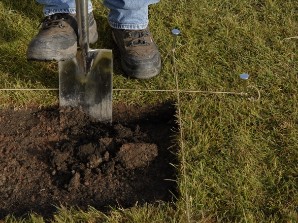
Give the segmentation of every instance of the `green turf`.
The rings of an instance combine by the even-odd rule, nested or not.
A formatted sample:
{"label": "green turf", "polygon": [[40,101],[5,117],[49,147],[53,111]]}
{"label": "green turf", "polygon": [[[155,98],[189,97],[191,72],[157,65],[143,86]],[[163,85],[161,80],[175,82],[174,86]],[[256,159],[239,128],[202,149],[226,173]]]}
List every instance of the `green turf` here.
{"label": "green turf", "polygon": [[[178,184],[180,196],[175,204],[166,204],[138,206],[125,210],[114,210],[109,214],[105,215],[91,208],[87,213],[78,210],[61,208],[55,217],[54,222],[220,222],[298,222],[298,182],[297,178],[298,166],[298,101],[297,90],[298,82],[297,53],[298,31],[297,0],[200,0],[162,0],[159,4],[152,6],[150,12],[151,30],[163,56],[163,70],[158,77],[146,81],[134,80],[123,77],[119,64],[119,58],[115,49],[115,62],[114,89],[126,88],[139,90],[154,89],[176,89],[176,74],[180,90],[191,90],[225,92],[246,92],[249,96],[241,95],[180,92],[178,104],[176,93],[159,93],[114,91],[114,100],[129,103],[150,104],[170,99],[175,100],[180,111],[176,114],[181,123],[181,135],[177,134],[180,144],[178,173]],[[0,88],[58,88],[57,64],[51,63],[27,62],[25,55],[28,42],[36,34],[38,25],[42,15],[41,8],[32,0],[17,1],[1,0],[0,5]],[[57,91],[15,92],[0,91],[1,107],[12,106],[45,106],[59,103]],[[101,38],[93,48],[115,48],[110,37],[111,32],[106,19],[108,11],[102,6],[101,1],[94,1],[96,19],[99,24]],[[181,32],[173,52],[174,40],[170,30],[175,27],[179,28]],[[42,217],[33,215],[23,222],[43,222]],[[250,73],[250,79],[246,81],[239,78],[240,73]],[[8,217],[6,222],[22,222],[14,217]],[[261,97],[256,101],[258,91]]]}

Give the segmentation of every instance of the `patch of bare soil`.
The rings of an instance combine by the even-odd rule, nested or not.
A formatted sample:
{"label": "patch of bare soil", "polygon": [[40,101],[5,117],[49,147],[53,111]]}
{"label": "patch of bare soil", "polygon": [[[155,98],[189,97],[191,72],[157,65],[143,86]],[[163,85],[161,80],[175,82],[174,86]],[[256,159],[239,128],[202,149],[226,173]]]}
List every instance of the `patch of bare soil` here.
{"label": "patch of bare soil", "polygon": [[60,109],[56,107],[39,110],[33,109],[16,111],[9,109],[0,111],[0,219],[9,214],[19,216],[30,212],[34,212],[50,218],[55,210],[55,206],[65,205],[78,207],[84,209],[90,205],[104,211],[109,206],[116,206],[129,207],[136,203],[153,202],[160,200],[169,201],[173,199],[172,193],[176,194],[175,171],[171,164],[176,164],[176,158],[174,154],[176,149],[174,137],[176,129],[174,116],[175,112],[174,107],[168,103],[154,107],[143,107],[119,105],[114,106],[114,119],[113,124],[104,124],[93,121],[78,109],[72,109],[68,108]]}

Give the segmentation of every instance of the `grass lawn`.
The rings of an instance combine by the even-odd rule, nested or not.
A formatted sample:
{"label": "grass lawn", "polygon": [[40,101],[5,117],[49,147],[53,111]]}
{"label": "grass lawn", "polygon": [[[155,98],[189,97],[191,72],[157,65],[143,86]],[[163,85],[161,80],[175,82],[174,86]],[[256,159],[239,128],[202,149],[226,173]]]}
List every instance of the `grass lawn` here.
{"label": "grass lawn", "polygon": [[[298,9],[297,0],[166,0],[162,0],[159,4],[150,7],[150,18],[151,30],[160,49],[163,59],[163,69],[160,75],[155,78],[145,81],[134,80],[123,77],[119,64],[119,57],[115,54],[114,102],[150,104],[171,99],[177,103],[177,119],[180,124],[180,134],[176,134],[180,144],[178,174],[178,184],[180,195],[174,204],[165,203],[115,210],[107,215],[91,208],[86,212],[61,207],[55,216],[54,222],[298,222],[298,58],[297,54],[298,32]],[[36,88],[41,89],[58,88],[58,72],[56,63],[27,62],[26,57],[27,44],[37,32],[39,22],[42,17],[42,8],[32,0],[15,1],[4,0],[0,1],[0,89]],[[1,108],[9,107],[46,106],[58,103],[58,91],[5,91],[1,90],[0,94]],[[111,32],[106,19],[108,11],[99,1],[93,1],[95,9],[94,13],[100,28],[100,39],[94,48],[110,48],[114,47],[110,37]],[[32,214],[26,219],[16,219],[12,216],[7,218],[6,222],[44,222],[43,217]],[[175,44],[171,31],[175,26],[182,31]],[[177,92],[150,92],[140,91],[148,89],[159,90],[180,90]],[[250,80],[243,80],[238,77],[242,73],[250,73]],[[135,89],[139,91],[121,91],[116,89]],[[249,94],[236,94],[242,92]]]}

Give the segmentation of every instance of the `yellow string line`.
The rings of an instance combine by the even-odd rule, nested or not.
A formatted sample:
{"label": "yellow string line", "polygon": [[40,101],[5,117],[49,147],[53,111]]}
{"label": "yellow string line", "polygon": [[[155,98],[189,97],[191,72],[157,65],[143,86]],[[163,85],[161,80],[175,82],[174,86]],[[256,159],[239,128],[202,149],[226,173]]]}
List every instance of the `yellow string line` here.
{"label": "yellow string line", "polygon": [[[193,90],[189,90],[171,89],[128,89],[122,88],[124,89],[113,89],[113,91],[128,91],[147,92],[176,92],[178,91],[180,93],[195,93],[214,94],[222,94],[239,95],[246,96],[249,94],[245,92],[238,92],[220,91],[211,91]],[[21,88],[17,89],[3,88],[5,89],[0,89],[0,91],[59,91],[59,89],[57,88],[43,88],[37,89]]]}
{"label": "yellow string line", "polygon": [[173,62],[172,70],[175,76],[176,91],[177,103],[178,119],[180,130],[180,143],[182,164],[182,168],[183,180],[185,191],[186,212],[187,220],[190,223],[191,221],[191,214],[190,199],[187,187],[186,164],[186,158],[184,140],[184,133],[182,121],[181,107],[180,98],[180,94],[181,92],[179,88],[179,81],[177,69],[176,64],[175,49],[176,45],[177,37],[173,37],[175,38],[175,42],[173,46],[172,53],[172,60],[173,58],[172,64]]}
{"label": "yellow string line", "polygon": [[298,39],[298,36],[293,36],[291,37],[285,38],[282,40],[289,40],[294,39]]}
{"label": "yellow string line", "polygon": [[29,88],[19,88],[15,89],[11,88],[2,88],[4,89],[0,89],[0,91],[59,91],[59,89],[57,88],[42,88],[38,89],[32,88],[33,89]]}

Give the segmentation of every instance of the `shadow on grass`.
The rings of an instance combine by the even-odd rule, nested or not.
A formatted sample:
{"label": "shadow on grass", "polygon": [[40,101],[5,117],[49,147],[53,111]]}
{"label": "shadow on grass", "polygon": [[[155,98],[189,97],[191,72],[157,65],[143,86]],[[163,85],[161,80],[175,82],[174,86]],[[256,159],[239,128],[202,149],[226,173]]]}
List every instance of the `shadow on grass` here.
{"label": "shadow on grass", "polygon": [[[54,63],[36,62],[27,61],[26,55],[21,55],[14,51],[10,51],[8,52],[0,47],[0,56],[2,59],[2,64],[0,67],[0,73],[9,74],[5,78],[6,85],[13,87],[17,85],[19,87],[23,87],[23,85],[27,87],[34,88],[34,85],[38,84],[40,86],[41,85],[46,88],[58,88],[58,75],[56,75],[55,69],[58,65]],[[57,72],[58,74],[58,67]]]}
{"label": "shadow on grass", "polygon": [[42,5],[38,4],[35,0],[28,0],[16,1],[6,0],[2,0],[2,2],[7,10],[8,11],[12,10],[16,11],[21,14],[22,14],[31,19],[38,19],[42,18],[43,13],[42,12]]}

